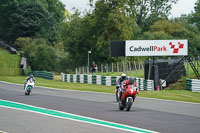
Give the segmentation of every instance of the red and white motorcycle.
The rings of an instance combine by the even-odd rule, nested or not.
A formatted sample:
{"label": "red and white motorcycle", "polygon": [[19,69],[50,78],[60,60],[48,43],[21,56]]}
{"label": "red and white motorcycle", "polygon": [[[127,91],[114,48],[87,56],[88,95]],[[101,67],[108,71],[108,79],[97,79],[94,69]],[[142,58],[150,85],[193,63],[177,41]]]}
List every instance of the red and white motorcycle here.
{"label": "red and white motorcycle", "polygon": [[126,111],[130,111],[132,105],[135,100],[136,96],[136,95],[138,92],[138,88],[134,85],[122,85],[121,87],[122,91],[121,89],[122,92],[120,93],[122,93],[120,98],[119,99],[119,108],[120,110],[124,110],[125,107],[126,109]]}

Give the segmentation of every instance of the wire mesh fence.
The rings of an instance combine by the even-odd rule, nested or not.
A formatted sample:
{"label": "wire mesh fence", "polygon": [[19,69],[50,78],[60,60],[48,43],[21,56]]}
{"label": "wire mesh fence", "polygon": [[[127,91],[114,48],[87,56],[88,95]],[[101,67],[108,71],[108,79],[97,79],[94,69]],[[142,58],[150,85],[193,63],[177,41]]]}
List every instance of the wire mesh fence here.
{"label": "wire mesh fence", "polygon": [[[139,70],[144,69],[144,62],[142,61],[135,61],[133,62],[126,62],[128,63],[122,62],[112,63],[108,64],[110,63],[102,64],[97,64],[97,68],[95,72],[103,73],[114,72],[126,72],[135,70]],[[76,68],[76,74],[81,74],[92,73],[92,67],[87,68],[89,67],[88,66],[84,66],[82,67]]]}

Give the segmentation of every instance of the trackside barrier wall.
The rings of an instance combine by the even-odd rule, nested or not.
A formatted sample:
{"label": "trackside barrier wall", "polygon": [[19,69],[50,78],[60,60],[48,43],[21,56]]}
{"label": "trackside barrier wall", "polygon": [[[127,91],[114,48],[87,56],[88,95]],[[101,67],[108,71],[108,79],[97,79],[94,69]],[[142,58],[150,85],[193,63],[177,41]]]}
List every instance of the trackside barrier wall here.
{"label": "trackside barrier wall", "polygon": [[[121,76],[109,76],[93,75],[85,75],[81,74],[79,75],[65,74],[61,73],[61,79],[63,82],[67,82],[82,83],[94,84],[101,85],[111,86],[115,86],[117,82],[120,77]],[[150,91],[154,90],[154,81],[152,80],[146,80],[142,78],[140,78],[132,77],[134,78],[139,89],[140,90],[145,90]]]}
{"label": "trackside barrier wall", "polygon": [[[45,79],[54,80],[54,73],[50,72],[42,71],[31,71],[33,72],[29,72],[29,76],[31,74],[35,76],[36,77],[44,78]],[[65,79],[65,75],[64,77],[61,78]]]}
{"label": "trackside barrier wall", "polygon": [[76,83],[77,81],[77,75],[73,75],[73,82]]}
{"label": "trackside barrier wall", "polygon": [[186,86],[187,90],[191,90],[193,92],[200,92],[200,80],[194,79],[190,79],[186,78]]}

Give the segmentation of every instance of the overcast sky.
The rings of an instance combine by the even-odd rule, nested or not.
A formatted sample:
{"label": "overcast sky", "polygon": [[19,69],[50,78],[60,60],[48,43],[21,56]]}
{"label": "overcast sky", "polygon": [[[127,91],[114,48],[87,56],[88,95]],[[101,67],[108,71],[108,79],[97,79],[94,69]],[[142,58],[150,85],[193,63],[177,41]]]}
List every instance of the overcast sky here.
{"label": "overcast sky", "polygon": [[[180,17],[182,13],[183,14],[187,14],[192,12],[190,11],[194,11],[194,7],[195,3],[197,0],[178,0],[178,3],[173,5],[172,4],[172,8],[171,13],[173,14],[169,17]],[[89,0],[59,0],[62,1],[64,5],[65,3],[65,8],[71,12],[71,10],[74,6],[75,7],[80,10],[83,11],[86,9],[90,9],[90,8],[89,4],[88,6]]]}

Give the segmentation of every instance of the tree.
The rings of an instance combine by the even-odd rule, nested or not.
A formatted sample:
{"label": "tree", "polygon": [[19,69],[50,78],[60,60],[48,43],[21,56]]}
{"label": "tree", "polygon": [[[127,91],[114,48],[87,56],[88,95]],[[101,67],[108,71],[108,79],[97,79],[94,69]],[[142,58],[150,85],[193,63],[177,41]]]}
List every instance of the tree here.
{"label": "tree", "polygon": [[[63,29],[62,34],[63,42],[64,40],[65,51],[69,52],[69,60],[71,68],[74,68],[78,66],[85,65],[87,64],[87,52],[90,50],[94,51],[91,53],[95,53],[95,48],[94,48],[96,43],[94,39],[94,35],[95,31],[93,25],[92,16],[88,15],[90,14],[83,16],[85,17],[80,17],[80,13],[77,11],[76,13],[71,16],[69,21],[65,22],[62,29]],[[95,58],[95,54],[94,56],[91,58]]]}
{"label": "tree", "polygon": [[199,47],[198,41],[200,41],[200,35],[199,31],[198,31],[194,29],[188,24],[179,22],[175,22],[167,20],[160,20],[156,22],[151,26],[149,31],[144,33],[143,38],[146,39],[158,40],[163,39],[187,39],[189,43],[189,55],[192,56],[199,56],[199,52],[197,50],[200,46]]}
{"label": "tree", "polygon": [[155,22],[161,19],[167,19],[167,18],[170,13],[171,8],[172,4],[177,2],[179,0],[136,0],[135,8],[136,10],[136,20],[137,24],[141,27],[143,31],[148,31],[149,27]]}
{"label": "tree", "polygon": [[[0,38],[5,39],[8,41],[14,39],[7,34],[11,26],[12,28],[13,24],[16,24],[9,18],[13,17],[13,14],[19,13],[19,11],[20,9],[22,14],[22,8],[26,8],[24,7],[33,3],[37,4],[43,7],[42,11],[43,10],[46,10],[44,11],[49,13],[47,14],[43,14],[43,15],[47,15],[48,18],[50,16],[52,17],[48,20],[48,19],[46,20],[49,21],[49,25],[51,23],[58,23],[56,27],[54,25],[53,27],[50,31],[54,31],[58,29],[60,25],[63,21],[65,18],[65,9],[63,3],[58,0],[1,0],[0,3]],[[53,37],[55,39],[54,35],[50,35],[49,39]],[[36,15],[34,15],[34,17],[40,14],[36,12]],[[22,15],[20,14],[18,14],[19,17],[22,17]],[[30,15],[32,14],[28,13],[30,14],[24,13],[23,14]],[[38,9],[37,11],[39,11]],[[52,26],[51,24],[50,26]],[[44,32],[46,32],[45,30]],[[53,32],[49,32],[51,33]],[[52,39],[51,41],[53,41]]]}
{"label": "tree", "polygon": [[42,3],[42,4],[44,7],[56,21],[56,22],[60,23],[63,22],[64,18],[65,20],[65,7],[63,3],[59,0],[36,0],[39,2],[37,3]]}
{"label": "tree", "polygon": [[95,8],[93,12],[94,16],[95,29],[96,33],[95,36],[97,41],[96,44],[99,61],[104,62],[110,61],[109,54],[109,42],[113,40],[125,40],[133,38],[134,34],[134,29],[136,26],[134,15],[134,1],[132,0],[98,0],[95,4]]}
{"label": "tree", "polygon": [[12,13],[15,11],[18,4],[18,1],[14,0],[1,0],[0,3],[0,40],[1,38],[3,39],[5,35],[8,31],[9,27],[12,25],[9,21],[9,19]]}
{"label": "tree", "polygon": [[19,7],[16,11],[16,12],[11,15],[10,22],[12,23],[12,27],[10,28],[7,36],[10,40],[12,38],[13,42],[16,38],[21,37],[40,37],[44,38],[52,44],[54,43],[52,42],[57,42],[59,39],[59,27],[57,23],[54,18],[50,16],[50,15],[43,7],[43,6],[37,3],[29,3]]}
{"label": "tree", "polygon": [[191,22],[200,30],[200,0],[197,0],[196,4],[195,2],[195,8],[194,6],[195,12],[193,13],[192,14]]}
{"label": "tree", "polygon": [[[38,47],[35,52],[38,54],[35,54],[34,61],[33,59],[34,63],[34,67],[33,70],[48,71],[55,71],[55,69],[57,65],[57,57],[53,48],[49,46],[42,45],[38,46]],[[42,60],[42,64],[41,62]]]}
{"label": "tree", "polygon": [[69,54],[69,61],[73,68],[87,64],[87,55],[88,51],[92,51],[90,59],[98,63],[99,62],[103,63],[112,61],[117,60],[109,57],[109,42],[113,40],[125,40],[132,39],[135,33],[138,29],[134,17],[135,12],[134,5],[134,0],[98,0],[93,7],[95,9],[87,13],[82,18],[78,12],[72,15],[68,21],[64,23],[64,29],[63,27],[62,37],[64,41],[65,49]]}

